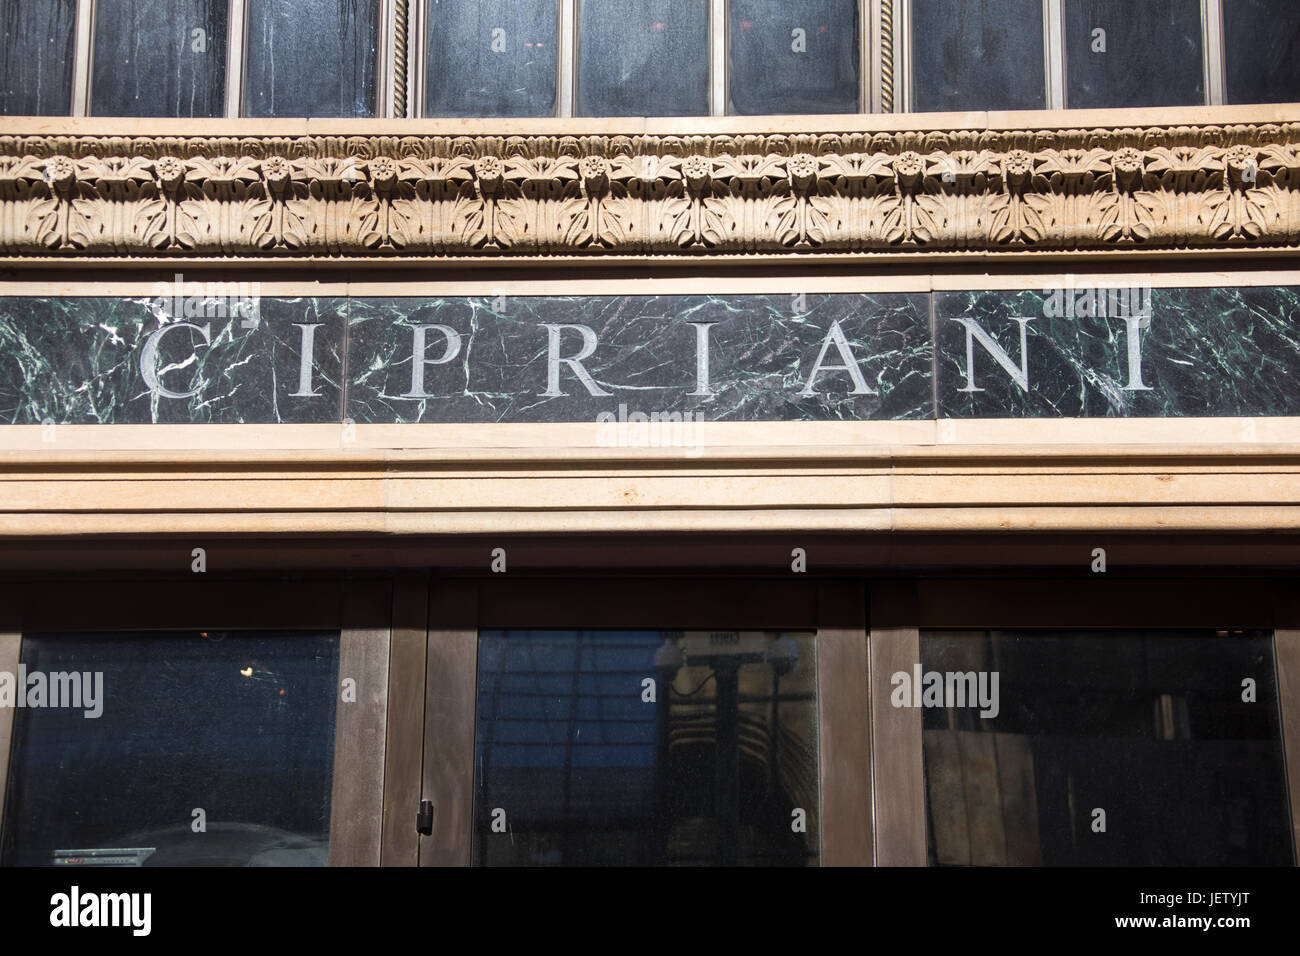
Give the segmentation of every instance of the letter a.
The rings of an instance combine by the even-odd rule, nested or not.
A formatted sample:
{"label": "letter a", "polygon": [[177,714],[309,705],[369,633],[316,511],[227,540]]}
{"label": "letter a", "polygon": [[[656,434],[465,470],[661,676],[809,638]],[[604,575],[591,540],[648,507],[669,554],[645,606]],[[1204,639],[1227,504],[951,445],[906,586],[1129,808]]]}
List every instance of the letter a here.
{"label": "letter a", "polygon": [[908,706],[912,703],[912,695],[910,675],[904,671],[900,671],[893,674],[890,681],[893,688],[890,695],[891,705],[896,708]]}
{"label": "letter a", "polygon": [[[844,370],[848,372],[855,386],[849,394],[879,394],[868,387],[838,320],[836,320],[824,340],[819,354],[805,386],[800,395],[806,397],[814,396],[813,384],[817,373],[828,370]],[[831,344],[835,346],[843,363],[839,365],[822,365]]]}

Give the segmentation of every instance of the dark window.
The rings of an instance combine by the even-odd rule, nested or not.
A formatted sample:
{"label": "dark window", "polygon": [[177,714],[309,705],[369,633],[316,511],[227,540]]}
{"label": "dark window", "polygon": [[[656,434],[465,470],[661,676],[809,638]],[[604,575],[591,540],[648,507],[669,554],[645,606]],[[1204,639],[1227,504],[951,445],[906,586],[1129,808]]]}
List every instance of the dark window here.
{"label": "dark window", "polygon": [[1067,105],[1072,108],[1139,107],[1201,104],[1205,103],[1200,6],[1200,0],[1067,0],[1065,7],[1065,30],[1067,85]]}
{"label": "dark window", "polygon": [[372,117],[377,115],[379,0],[249,0],[247,26],[247,50],[243,97],[243,115],[254,117]]}
{"label": "dark window", "polygon": [[0,42],[0,115],[67,115],[71,112],[73,57],[76,16],[76,0],[6,0],[0,7],[0,24],[3,28],[3,38]]}
{"label": "dark window", "polygon": [[672,865],[695,864],[815,865],[819,860],[815,640],[812,634],[745,632],[569,631],[484,631],[479,640],[476,746],[474,859],[478,865]]}
{"label": "dark window", "polygon": [[[167,632],[152,634],[95,634],[23,635],[22,669],[7,686],[11,695],[26,684],[26,706],[17,710],[5,826],[4,863],[18,865],[201,865],[323,865],[327,863],[339,649],[338,633]],[[31,707],[37,674],[45,688],[42,707]],[[203,810],[207,832],[194,832],[195,810]],[[54,687],[61,687],[59,703],[77,706],[54,706]]]}
{"label": "dark window", "polygon": [[580,0],[575,114],[582,116],[650,116],[707,115],[709,111],[709,14],[707,0]]}
{"label": "dark window", "polygon": [[96,0],[91,114],[107,116],[209,117],[224,115],[228,11],[228,0]]}
{"label": "dark window", "polygon": [[860,71],[858,5],[856,0],[811,0],[791,3],[786,0],[732,0],[729,7],[730,114],[859,113]]}
{"label": "dark window", "polygon": [[429,0],[426,116],[547,116],[556,114],[558,33],[558,0]]}
{"label": "dark window", "polygon": [[1252,104],[1300,101],[1300,5],[1293,0],[1228,0],[1223,6],[1226,83],[1225,99],[1229,103]]}
{"label": "dark window", "polygon": [[914,0],[911,14],[913,98],[912,108],[917,111],[943,111],[1043,109],[1046,105],[1042,0]]}
{"label": "dark window", "polygon": [[[1290,865],[1292,856],[1272,638],[1268,631],[1009,631],[923,632],[921,636],[921,693],[930,862],[944,865]],[[894,677],[895,706],[916,704],[915,674]],[[938,677],[943,690],[925,696]]]}

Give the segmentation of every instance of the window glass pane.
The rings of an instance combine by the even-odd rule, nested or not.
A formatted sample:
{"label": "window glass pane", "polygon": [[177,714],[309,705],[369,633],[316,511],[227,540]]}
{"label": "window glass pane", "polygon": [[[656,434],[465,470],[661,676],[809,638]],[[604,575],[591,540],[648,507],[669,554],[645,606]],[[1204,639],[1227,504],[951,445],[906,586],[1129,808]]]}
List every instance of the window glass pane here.
{"label": "window glass pane", "polygon": [[577,73],[576,114],[586,116],[649,116],[708,115],[709,111],[709,40],[707,0],[580,0]]}
{"label": "window glass pane", "polygon": [[228,5],[227,0],[96,0],[91,113],[104,116],[211,117],[224,114]]}
{"label": "window glass pane", "polygon": [[730,100],[728,112],[737,114],[855,113],[859,111],[859,26],[856,0],[732,0],[729,9]]}
{"label": "window glass pane", "polygon": [[425,114],[429,116],[548,116],[556,113],[558,34],[558,0],[429,0],[427,93]]}
{"label": "window glass pane", "polygon": [[249,0],[247,27],[248,34],[243,96],[243,115],[254,117],[370,117],[377,115],[377,58],[380,0]]}
{"label": "window glass pane", "polygon": [[1244,104],[1300,101],[1300,4],[1293,0],[1230,0],[1223,5],[1224,39],[1226,66],[1226,102]]}
{"label": "window glass pane", "polygon": [[1065,9],[1067,104],[1071,108],[1137,107],[1204,104],[1200,0],[1066,0]]}
{"label": "window glass pane", "polygon": [[1046,107],[1042,0],[913,0],[911,25],[913,64],[913,110],[921,111],[1041,109]]}
{"label": "window glass pane", "polygon": [[6,0],[0,7],[0,23],[3,27],[3,39],[0,43],[0,115],[68,115],[71,110],[73,56],[76,16],[76,0]]}
{"label": "window glass pane", "polygon": [[[922,707],[930,862],[943,865],[1290,865],[1292,855],[1272,641],[1269,631],[994,631],[922,632],[920,674],[895,676],[894,693],[906,705]],[[1253,697],[1243,687],[1247,677],[1254,682]]]}
{"label": "window glass pane", "polygon": [[816,865],[820,858],[815,636],[809,632],[489,631],[479,636],[474,857],[477,865],[656,865],[723,864]]}
{"label": "window glass pane", "polygon": [[[323,865],[327,863],[339,644],[337,632],[162,632],[142,635],[124,633],[23,635],[21,672],[8,682],[9,694],[26,686],[25,706],[15,711],[15,736],[6,813],[4,863],[18,865],[102,865],[107,857],[122,865]],[[206,833],[191,830],[195,808],[206,811]]]}

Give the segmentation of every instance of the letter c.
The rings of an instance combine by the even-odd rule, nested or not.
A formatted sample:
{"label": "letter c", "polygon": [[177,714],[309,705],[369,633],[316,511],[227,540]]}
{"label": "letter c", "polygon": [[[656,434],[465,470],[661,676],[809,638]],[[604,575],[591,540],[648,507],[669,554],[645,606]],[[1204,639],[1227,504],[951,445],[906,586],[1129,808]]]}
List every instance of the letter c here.
{"label": "letter c", "polygon": [[201,326],[186,322],[179,322],[164,326],[149,335],[141,352],[141,374],[152,393],[166,398],[179,399],[193,397],[199,394],[200,389],[196,388],[186,392],[172,392],[163,385],[159,377],[160,371],[157,366],[158,360],[158,351],[161,339],[164,334],[178,328],[185,327],[197,330],[202,334],[205,344],[211,345],[210,323]]}

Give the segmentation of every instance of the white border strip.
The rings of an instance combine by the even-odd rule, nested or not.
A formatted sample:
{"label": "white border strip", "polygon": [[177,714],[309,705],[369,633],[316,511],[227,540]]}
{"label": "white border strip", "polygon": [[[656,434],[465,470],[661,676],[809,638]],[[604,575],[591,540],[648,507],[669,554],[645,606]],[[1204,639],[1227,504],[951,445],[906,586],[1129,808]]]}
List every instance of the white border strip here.
{"label": "white border strip", "polygon": [[[729,471],[752,459],[769,475],[773,459],[785,459],[791,464],[815,458],[824,473],[854,474],[864,462],[895,454],[905,445],[941,465],[944,458],[960,457],[974,447],[988,451],[997,446],[1029,446],[1007,452],[1022,460],[1005,463],[1006,470],[1060,467],[1034,462],[1041,455],[1070,453],[1086,460],[1071,470],[1094,474],[1114,473],[1113,467],[1096,461],[1095,445],[1126,446],[1103,454],[1220,455],[1245,449],[1259,455],[1295,455],[1300,448],[1300,417],[1057,418],[780,421],[666,423],[666,434],[685,431],[708,455],[683,459],[681,445],[611,446],[602,442],[600,422],[363,423],[344,428],[342,422],[258,424],[57,424],[53,443],[44,424],[0,425],[0,458],[11,468],[16,462],[37,462],[66,469],[96,462],[105,451],[110,461],[191,462],[196,467],[215,461],[244,462],[274,473],[277,461],[333,463],[336,455],[286,455],[290,452],[346,452],[345,463],[360,466],[369,450],[395,450],[399,454],[383,456],[394,470],[419,466],[427,449],[439,449],[439,460],[471,467],[483,462],[588,463],[592,472],[610,472],[622,461],[677,461],[692,471],[712,470],[707,457],[730,457]],[[1190,467],[1193,472],[1206,471],[1205,465],[1163,465],[1166,474]],[[1221,472],[1242,468],[1259,473],[1260,467],[1236,463],[1215,466]],[[1298,475],[1294,464],[1267,466],[1280,475]],[[33,480],[5,475],[0,482]],[[124,480],[101,474],[96,480]]]}
{"label": "white border strip", "polygon": [[[383,296],[404,297],[528,295],[729,294],[795,294],[799,292],[923,293],[933,291],[1043,290],[1053,288],[1114,287],[1118,285],[1149,285],[1154,288],[1218,288],[1276,286],[1300,286],[1300,270],[1179,272],[1114,272],[983,274],[820,276],[760,277],[735,276],[551,279],[541,277],[504,280],[375,280],[350,282],[270,281],[258,284],[258,294],[270,296]],[[137,279],[106,280],[38,280],[0,281],[0,296],[98,296],[153,297],[156,283]],[[233,281],[234,271],[223,273],[205,269],[188,276],[185,281]],[[174,279],[170,273],[159,280],[170,286]]]}

